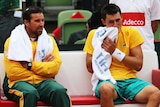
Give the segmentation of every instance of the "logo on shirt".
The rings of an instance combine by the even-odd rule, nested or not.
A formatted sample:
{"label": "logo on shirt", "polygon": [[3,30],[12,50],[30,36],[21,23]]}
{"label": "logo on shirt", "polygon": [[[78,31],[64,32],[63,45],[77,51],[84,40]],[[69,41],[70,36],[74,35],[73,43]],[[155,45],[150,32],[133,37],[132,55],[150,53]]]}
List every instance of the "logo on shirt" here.
{"label": "logo on shirt", "polygon": [[103,29],[98,32],[97,33],[97,37],[101,37],[106,36],[104,34],[108,31],[105,29]]}
{"label": "logo on shirt", "polygon": [[145,24],[145,18],[144,13],[130,12],[126,12],[128,13],[122,13],[122,19],[123,17],[122,22],[123,22],[122,25],[127,26],[144,26]]}

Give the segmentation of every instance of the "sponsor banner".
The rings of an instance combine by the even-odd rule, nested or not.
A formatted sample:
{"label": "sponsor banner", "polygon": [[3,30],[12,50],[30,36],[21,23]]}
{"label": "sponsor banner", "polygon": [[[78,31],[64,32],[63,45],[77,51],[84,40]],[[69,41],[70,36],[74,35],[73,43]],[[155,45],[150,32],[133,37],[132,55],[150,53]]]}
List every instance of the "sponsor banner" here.
{"label": "sponsor banner", "polygon": [[135,12],[137,13],[133,12],[128,12],[126,13],[122,13],[122,23],[123,21],[122,25],[127,26],[145,26],[145,18],[144,13],[139,13]]}

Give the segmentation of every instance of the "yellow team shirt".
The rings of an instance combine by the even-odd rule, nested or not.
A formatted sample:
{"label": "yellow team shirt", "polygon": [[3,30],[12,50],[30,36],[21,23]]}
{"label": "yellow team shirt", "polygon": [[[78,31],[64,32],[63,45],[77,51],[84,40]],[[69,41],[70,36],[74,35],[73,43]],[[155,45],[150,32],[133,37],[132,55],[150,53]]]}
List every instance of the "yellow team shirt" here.
{"label": "yellow team shirt", "polygon": [[[58,47],[56,43],[56,42],[53,37],[50,37],[53,42],[53,48],[52,55],[54,56],[54,60],[50,62],[32,62],[32,66],[31,71],[28,70],[21,65],[20,62],[11,60],[8,59],[7,53],[9,45],[10,39],[10,38],[7,39],[4,46],[4,62],[7,75],[7,76],[9,79],[9,87],[11,87],[13,86],[15,82],[20,81],[27,81],[32,84],[37,84],[43,81],[44,80],[49,79],[53,79],[54,77],[58,72],[60,68],[60,66],[62,62],[62,60],[60,56]],[[32,47],[33,56],[34,57],[36,50],[37,45],[37,41],[31,41]]]}
{"label": "yellow team shirt", "polygon": [[[132,27],[129,27],[123,26],[122,25],[121,30],[118,34],[118,39],[116,44],[116,48],[117,48],[123,52],[127,55],[131,54],[130,53],[130,49],[131,49],[137,46],[142,44],[144,41],[143,37],[141,35],[138,30]],[[113,57],[112,58],[112,62],[110,67],[110,71],[112,75],[115,80],[121,80],[131,78],[136,78],[137,76],[137,71],[126,66],[121,62],[120,62],[116,59]],[[94,49],[92,45],[92,39],[96,30],[94,29],[95,30],[91,30],[88,35],[85,45],[83,50],[89,54],[93,54]]]}

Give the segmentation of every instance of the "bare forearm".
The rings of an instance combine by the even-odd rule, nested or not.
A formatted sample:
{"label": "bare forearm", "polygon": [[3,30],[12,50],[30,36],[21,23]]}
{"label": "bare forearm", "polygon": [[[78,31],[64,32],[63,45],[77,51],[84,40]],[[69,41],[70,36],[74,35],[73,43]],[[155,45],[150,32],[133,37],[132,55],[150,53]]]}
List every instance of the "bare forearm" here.
{"label": "bare forearm", "polygon": [[87,54],[86,58],[86,62],[87,70],[91,73],[93,73],[92,64],[92,55],[91,54]]}
{"label": "bare forearm", "polygon": [[135,71],[140,71],[142,67],[143,62],[141,58],[130,56],[125,56],[125,57],[122,62],[127,66],[131,68],[137,70]]}

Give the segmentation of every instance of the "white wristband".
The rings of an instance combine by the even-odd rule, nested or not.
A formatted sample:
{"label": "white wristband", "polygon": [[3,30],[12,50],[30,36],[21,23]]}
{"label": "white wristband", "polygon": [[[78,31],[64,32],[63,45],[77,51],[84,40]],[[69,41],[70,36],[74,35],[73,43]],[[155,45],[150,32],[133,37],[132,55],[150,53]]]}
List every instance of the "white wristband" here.
{"label": "white wristband", "polygon": [[124,53],[118,49],[116,48],[112,55],[114,57],[119,61],[121,62],[124,58],[125,57],[125,53]]}

